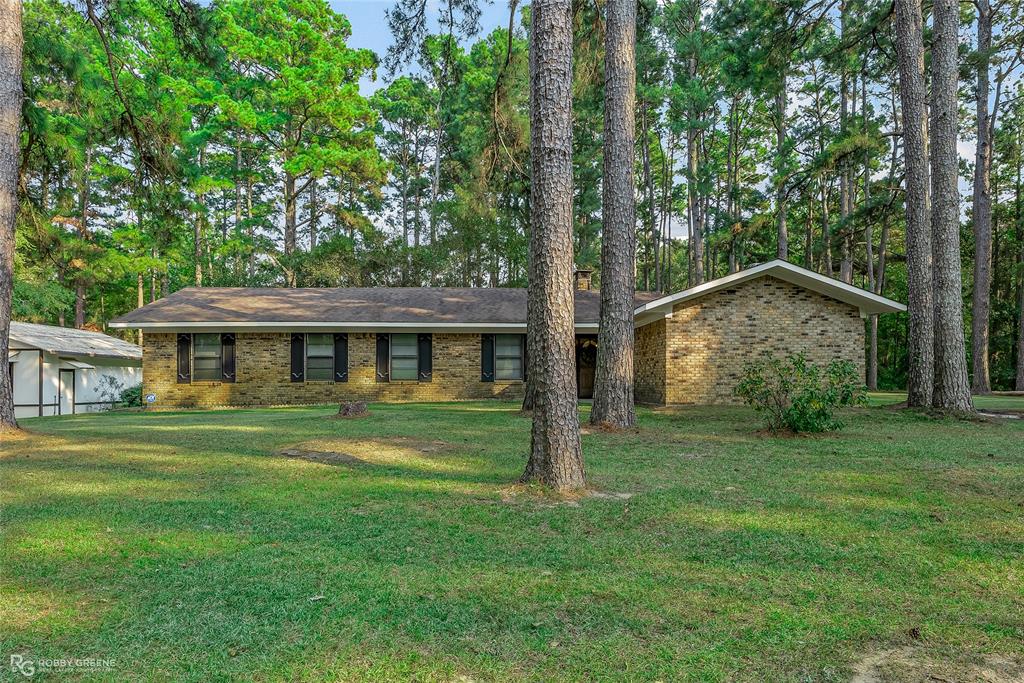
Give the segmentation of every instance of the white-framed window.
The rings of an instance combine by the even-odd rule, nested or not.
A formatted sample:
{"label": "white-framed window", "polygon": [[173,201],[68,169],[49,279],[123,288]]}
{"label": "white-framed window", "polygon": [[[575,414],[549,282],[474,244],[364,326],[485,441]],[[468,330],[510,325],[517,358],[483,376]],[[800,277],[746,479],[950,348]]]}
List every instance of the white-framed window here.
{"label": "white-framed window", "polygon": [[415,333],[390,334],[390,380],[417,380],[419,363],[418,356],[418,339]]}
{"label": "white-framed window", "polygon": [[193,337],[193,354],[192,381],[222,381],[222,349],[220,333],[195,333]]}
{"label": "white-framed window", "polygon": [[496,334],[495,339],[495,380],[522,380],[524,367],[523,358],[523,336],[518,334]]}
{"label": "white-framed window", "polygon": [[306,367],[305,380],[310,381],[332,381],[334,377],[334,335],[330,333],[307,333],[306,338]]}

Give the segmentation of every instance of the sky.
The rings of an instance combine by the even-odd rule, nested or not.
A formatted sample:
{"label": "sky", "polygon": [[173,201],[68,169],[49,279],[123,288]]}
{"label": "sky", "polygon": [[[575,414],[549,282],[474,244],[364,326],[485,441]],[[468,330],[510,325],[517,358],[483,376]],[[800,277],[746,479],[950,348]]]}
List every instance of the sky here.
{"label": "sky", "polygon": [[[352,35],[348,43],[351,47],[371,49],[382,59],[393,41],[385,20],[385,11],[394,4],[394,0],[330,0],[331,7],[348,18],[352,26]],[[481,2],[481,35],[486,35],[499,26],[507,26],[508,16],[508,4],[503,0],[494,2]],[[361,81],[361,90],[364,95],[368,95],[384,85],[383,81],[384,73],[379,73],[376,82],[366,78]],[[439,2],[435,0],[427,0],[429,10],[435,19],[438,15]]]}

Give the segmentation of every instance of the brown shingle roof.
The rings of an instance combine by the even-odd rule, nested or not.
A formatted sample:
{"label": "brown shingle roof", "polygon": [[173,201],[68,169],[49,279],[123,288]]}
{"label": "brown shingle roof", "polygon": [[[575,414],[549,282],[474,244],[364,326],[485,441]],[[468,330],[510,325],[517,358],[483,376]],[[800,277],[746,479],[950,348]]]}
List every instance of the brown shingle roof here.
{"label": "brown shingle roof", "polygon": [[[355,324],[395,323],[431,325],[474,324],[526,324],[526,290],[509,288],[315,288],[301,289],[273,288],[188,288],[114,319],[110,325],[120,327],[198,323],[293,323],[297,325],[314,323]],[[577,291],[575,312],[577,324],[597,324],[599,315],[600,297],[598,291]],[[638,306],[658,298],[658,293],[638,292],[635,299]]]}

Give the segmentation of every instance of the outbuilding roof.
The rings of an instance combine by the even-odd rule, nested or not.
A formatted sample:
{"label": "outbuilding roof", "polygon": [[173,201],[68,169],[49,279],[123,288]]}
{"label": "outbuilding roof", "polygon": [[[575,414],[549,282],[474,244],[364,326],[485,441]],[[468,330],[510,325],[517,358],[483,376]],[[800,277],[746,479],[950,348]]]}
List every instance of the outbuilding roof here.
{"label": "outbuilding roof", "polygon": [[12,321],[10,325],[10,340],[23,346],[42,350],[55,355],[134,360],[139,362],[142,358],[142,349],[137,345],[97,332],[79,329]]}

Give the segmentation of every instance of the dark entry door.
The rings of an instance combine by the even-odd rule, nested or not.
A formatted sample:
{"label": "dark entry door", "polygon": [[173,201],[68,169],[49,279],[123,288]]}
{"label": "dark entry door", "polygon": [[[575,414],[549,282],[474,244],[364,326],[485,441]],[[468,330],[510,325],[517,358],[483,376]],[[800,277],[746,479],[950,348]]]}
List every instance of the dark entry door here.
{"label": "dark entry door", "polygon": [[576,357],[578,398],[585,399],[593,398],[596,365],[597,343],[597,335],[577,335],[576,340]]}

